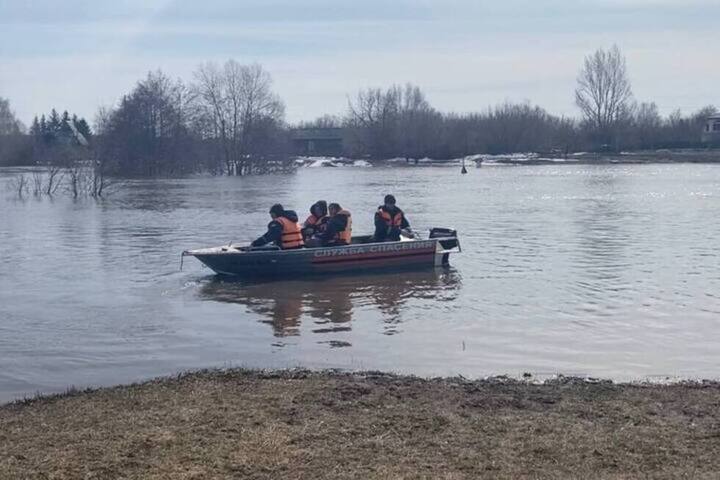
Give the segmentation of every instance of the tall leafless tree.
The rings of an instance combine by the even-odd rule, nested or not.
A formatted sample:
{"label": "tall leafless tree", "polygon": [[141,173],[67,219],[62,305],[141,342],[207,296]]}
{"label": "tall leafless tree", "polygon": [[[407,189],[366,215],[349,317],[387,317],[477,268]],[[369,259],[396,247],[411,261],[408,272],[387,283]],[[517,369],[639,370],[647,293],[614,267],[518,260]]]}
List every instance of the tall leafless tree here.
{"label": "tall leafless tree", "polygon": [[25,127],[20,120],[19,121],[11,108],[10,103],[7,99],[0,97],[0,165],[13,165],[30,164],[32,160],[32,146],[25,134]]}
{"label": "tall leafless tree", "polygon": [[204,136],[218,140],[228,175],[241,175],[253,172],[256,162],[265,153],[268,147],[268,130],[279,127],[282,123],[284,116],[284,104],[272,90],[272,77],[259,64],[243,65],[231,59],[221,67],[213,63],[202,64],[195,73],[199,118],[197,124],[205,126]]}
{"label": "tall leafless tree", "polygon": [[576,103],[581,110],[586,120],[601,140],[606,143],[610,144],[614,143],[617,127],[623,122],[629,119],[632,109],[633,98],[631,86],[627,73],[625,57],[615,44],[610,50],[599,49],[585,58],[584,63],[577,80],[578,84],[575,93]]}
{"label": "tall leafless tree", "polygon": [[360,91],[354,99],[348,101],[348,112],[345,123],[353,133],[356,149],[363,150],[374,158],[379,158],[397,155],[401,155],[407,159],[428,155],[432,135],[437,132],[435,128],[439,123],[440,117],[430,105],[420,88],[411,84],[405,86],[393,85],[386,89],[372,88]]}
{"label": "tall leafless tree", "polygon": [[161,72],[149,72],[146,78],[138,82],[132,92],[122,98],[117,108],[102,113],[97,126],[99,141],[97,150],[109,172],[129,176],[150,176],[183,174],[197,170],[196,157],[193,153],[194,143],[190,129],[189,112],[190,93],[181,81],[173,81]]}
{"label": "tall leafless tree", "polygon": [[391,155],[397,150],[393,144],[396,133],[397,123],[397,98],[392,94],[392,87],[387,92],[379,88],[369,88],[358,92],[354,100],[348,99],[348,112],[346,123],[352,134],[353,142],[352,153],[362,152],[373,158],[382,158]]}
{"label": "tall leafless tree", "polygon": [[439,116],[432,107],[419,87],[408,83],[402,88],[395,87],[392,90],[397,99],[394,103],[398,106],[398,147],[406,159],[424,157],[429,155],[433,143],[437,141],[436,137],[439,132],[437,127]]}
{"label": "tall leafless tree", "polygon": [[15,113],[11,110],[9,101],[1,96],[0,99],[0,135],[4,136],[7,135],[15,135],[23,133],[24,127],[22,123],[16,118]]}

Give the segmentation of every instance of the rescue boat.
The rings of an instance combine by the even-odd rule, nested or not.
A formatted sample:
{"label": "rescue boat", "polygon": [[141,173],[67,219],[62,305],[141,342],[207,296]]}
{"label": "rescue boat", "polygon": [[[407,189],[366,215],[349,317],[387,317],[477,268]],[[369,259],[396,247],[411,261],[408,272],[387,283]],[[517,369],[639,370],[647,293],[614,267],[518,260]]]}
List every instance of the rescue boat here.
{"label": "rescue boat", "polygon": [[432,228],[427,239],[402,237],[400,241],[384,242],[380,243],[374,242],[372,236],[355,236],[350,245],[282,250],[275,246],[254,248],[254,247],[229,245],[182,251],[182,257],[192,256],[220,275],[244,277],[283,277],[305,275],[337,273],[350,273],[362,271],[394,271],[448,265],[450,254],[462,252],[456,230],[441,228]]}

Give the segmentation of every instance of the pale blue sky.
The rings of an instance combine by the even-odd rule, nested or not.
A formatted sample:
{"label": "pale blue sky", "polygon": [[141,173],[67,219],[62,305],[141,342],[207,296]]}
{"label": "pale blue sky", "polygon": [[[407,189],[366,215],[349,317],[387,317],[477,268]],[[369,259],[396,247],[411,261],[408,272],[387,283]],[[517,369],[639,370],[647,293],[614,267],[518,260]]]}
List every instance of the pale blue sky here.
{"label": "pale blue sky", "polygon": [[117,0],[113,1],[67,0],[0,0],[0,96],[8,97],[23,122],[54,107],[71,110],[92,119],[99,105],[111,105],[149,70],[160,69],[174,77],[191,80],[193,71],[202,61],[234,58],[241,62],[261,62],[273,75],[276,90],[286,102],[288,121],[311,119],[323,113],[343,113],[348,95],[363,87],[412,82],[422,87],[436,108],[461,112],[479,110],[505,100],[530,100],[557,114],[577,116],[573,100],[574,81],[585,53],[617,43],[625,52],[637,100],[655,100],[664,114],[678,107],[688,112],[709,103],[720,104],[720,72],[719,51],[720,0],[413,0],[384,1],[298,0]]}

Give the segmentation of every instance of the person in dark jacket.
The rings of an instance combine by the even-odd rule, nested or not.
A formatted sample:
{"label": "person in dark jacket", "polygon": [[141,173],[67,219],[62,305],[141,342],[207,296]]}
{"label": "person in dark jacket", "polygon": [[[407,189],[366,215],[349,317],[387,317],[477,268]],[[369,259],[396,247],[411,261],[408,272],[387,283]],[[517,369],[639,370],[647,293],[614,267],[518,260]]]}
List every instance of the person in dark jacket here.
{"label": "person in dark jacket", "polygon": [[303,236],[306,240],[313,237],[314,235],[318,235],[325,230],[327,222],[329,219],[327,202],[323,200],[319,200],[310,207],[310,214],[303,224]]}
{"label": "person in dark jacket", "polygon": [[266,233],[251,243],[251,246],[256,247],[264,246],[271,243],[276,245],[282,249],[288,249],[301,248],[304,244],[302,237],[301,227],[298,223],[298,217],[295,211],[291,210],[285,210],[281,204],[274,204],[269,211],[272,220],[268,225]]}
{"label": "person in dark jacket", "polygon": [[400,241],[401,230],[410,230],[410,225],[403,212],[400,208],[396,206],[396,198],[389,194],[385,196],[383,205],[379,206],[375,214],[374,222],[375,226],[374,241],[378,242],[391,241]]}
{"label": "person in dark jacket", "polygon": [[347,245],[351,243],[352,233],[352,220],[350,212],[344,209],[337,203],[331,203],[328,208],[329,209],[330,219],[328,220],[326,229],[318,237],[322,246]]}

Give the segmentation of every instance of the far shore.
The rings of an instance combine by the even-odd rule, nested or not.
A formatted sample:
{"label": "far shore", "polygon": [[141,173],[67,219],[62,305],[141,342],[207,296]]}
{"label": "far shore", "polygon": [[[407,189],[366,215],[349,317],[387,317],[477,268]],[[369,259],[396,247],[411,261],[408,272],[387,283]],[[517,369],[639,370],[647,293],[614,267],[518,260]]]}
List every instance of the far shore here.
{"label": "far shore", "polygon": [[707,381],[669,384],[626,384],[561,377],[543,382],[513,380],[503,377],[472,381],[461,378],[426,379],[374,372],[350,373],[297,370],[267,371],[234,369],[196,372],[137,384],[30,399],[0,406],[0,478],[174,478],[446,478],[718,478],[720,474],[720,383]]}
{"label": "far shore", "polygon": [[635,151],[612,153],[584,152],[563,154],[559,153],[534,153],[524,163],[522,159],[515,161],[512,157],[508,158],[498,158],[498,163],[553,164],[560,162],[574,164],[645,164],[668,163],[720,163],[720,149],[696,149],[676,150],[661,149],[657,150]]}
{"label": "far shore", "polygon": [[[368,167],[378,166],[387,167],[404,167],[438,165],[459,165],[463,164],[467,167],[479,166],[569,165],[656,164],[705,163],[709,164],[720,163],[720,148],[695,149],[666,149],[617,152],[533,152],[502,154],[477,154],[464,157],[447,159],[423,158],[416,159],[399,157],[384,159],[376,159],[336,156],[293,156],[295,165],[303,167],[340,167],[345,166]],[[0,167],[7,169],[33,169],[46,167],[27,165],[3,165],[0,160]],[[277,173],[287,173],[284,168]]]}
{"label": "far shore", "polygon": [[400,167],[456,165],[463,164],[467,167],[479,166],[528,165],[600,165],[623,164],[658,164],[681,163],[720,163],[720,149],[659,149],[650,150],[619,152],[534,152],[503,154],[477,154],[459,158],[445,159],[424,158],[418,159],[401,157],[386,159],[362,159],[350,157],[317,156],[305,157],[297,157],[296,163],[301,166],[324,167],[358,166],[363,167],[377,166],[390,167]]}

